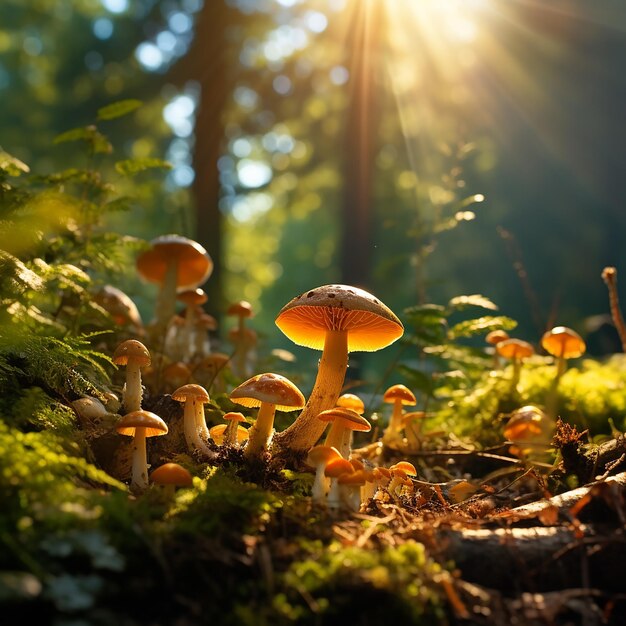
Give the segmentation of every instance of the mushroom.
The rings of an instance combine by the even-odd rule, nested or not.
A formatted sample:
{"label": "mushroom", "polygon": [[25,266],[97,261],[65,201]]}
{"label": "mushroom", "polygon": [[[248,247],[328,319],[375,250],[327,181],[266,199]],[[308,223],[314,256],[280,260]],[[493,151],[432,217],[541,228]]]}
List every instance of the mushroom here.
{"label": "mushroom", "polygon": [[412,486],[412,483],[408,476],[417,476],[417,470],[412,463],[405,461],[400,461],[389,468],[391,475],[391,479],[387,487],[387,489],[393,497],[397,497],[402,486]]}
{"label": "mushroom", "polygon": [[94,302],[103,308],[111,317],[114,323],[119,326],[130,326],[136,332],[140,334],[143,333],[143,325],[141,317],[136,305],[128,295],[119,289],[111,285],[105,285],[94,295]]}
{"label": "mushroom", "polygon": [[313,501],[320,503],[324,502],[328,492],[329,484],[327,479],[324,474],[326,466],[331,460],[342,458],[339,452],[336,448],[325,445],[318,445],[310,449],[306,458],[306,464],[315,469],[315,476],[311,494]]}
{"label": "mushroom", "polygon": [[544,333],[541,340],[541,344],[545,351],[557,359],[557,379],[566,371],[566,360],[580,357],[586,351],[586,345],[583,339],[573,329],[563,326],[557,326]]}
{"label": "mushroom", "polygon": [[266,450],[273,431],[273,423],[276,410],[287,411],[293,411],[303,407],[305,402],[304,396],[296,386],[286,378],[278,374],[270,373],[263,373],[255,376],[245,381],[231,392],[230,399],[234,402],[247,407],[259,407],[255,423],[249,430],[249,438],[243,455],[249,459],[259,459]]}
{"label": "mushroom", "polygon": [[336,406],[341,407],[352,409],[360,415],[362,415],[365,411],[365,407],[363,402],[357,395],[350,393],[345,393],[340,396],[337,401]]}
{"label": "mushroom", "polygon": [[403,418],[403,405],[416,405],[416,397],[405,385],[397,384],[388,388],[383,395],[384,402],[393,404],[393,411],[388,425],[383,435],[383,442],[387,445],[396,441],[402,441]]}
{"label": "mushroom", "polygon": [[180,360],[167,364],[163,370],[162,379],[163,389],[165,393],[170,393],[180,387],[188,383],[191,377],[191,371],[185,363]]}
{"label": "mushroom", "polygon": [[426,413],[423,411],[416,411],[407,413],[402,416],[402,420],[408,448],[413,451],[420,450],[422,441],[420,436],[423,422],[426,417]]}
{"label": "mushroom", "polygon": [[136,260],[136,266],[139,273],[145,280],[159,284],[160,289],[156,304],[154,330],[157,338],[161,333],[174,313],[177,290],[194,288],[204,283],[210,275],[213,269],[213,262],[206,250],[198,243],[185,237],[174,234],[168,234],[156,238],[151,241],[151,247],[139,255]]}
{"label": "mushroom", "polygon": [[209,402],[210,398],[208,392],[200,385],[190,383],[180,387],[172,393],[171,398],[184,404],[183,426],[186,443],[192,452],[199,451],[210,457],[214,456],[213,452],[206,443],[210,436],[205,420],[204,409],[204,404]]}
{"label": "mushroom", "polygon": [[513,375],[511,383],[512,390],[515,390],[519,381],[521,366],[521,362],[535,353],[533,346],[528,342],[515,338],[510,338],[496,344],[496,351],[498,355],[513,361]]}
{"label": "mushroom", "polygon": [[536,458],[544,455],[547,451],[555,429],[555,423],[548,414],[535,405],[526,405],[511,413],[503,431],[504,437],[512,443],[508,451],[521,458],[532,457]]}
{"label": "mushroom", "polygon": [[148,470],[146,444],[146,438],[168,434],[168,428],[165,422],[157,415],[151,412],[142,410],[135,410],[125,415],[116,425],[116,429],[119,434],[133,437],[133,445],[131,479],[131,491],[140,492],[148,487]]}
{"label": "mushroom", "polygon": [[344,507],[350,511],[358,512],[361,505],[361,491],[366,482],[366,478],[365,473],[361,468],[352,472],[346,472],[339,475],[336,479],[339,491],[339,498]]}
{"label": "mushroom", "polygon": [[229,369],[230,356],[223,353],[215,352],[206,356],[196,363],[192,371],[193,378],[197,383],[202,385],[216,393],[224,393],[226,389],[226,382],[223,374]]}
{"label": "mushroom", "polygon": [[350,351],[375,351],[390,345],[405,332],[402,323],[390,309],[368,292],[358,288],[344,285],[325,285],[307,292],[293,299],[282,308],[276,319],[276,323],[283,333],[297,344],[319,350],[323,350],[314,387],[303,411],[292,425],[276,437],[276,444],[281,448],[287,448],[294,451],[304,451],[315,444],[324,430],[324,423],[316,419],[320,412],[335,406],[343,385]]}
{"label": "mushroom", "polygon": [[126,380],[123,393],[122,403],[126,412],[140,411],[143,392],[141,380],[141,367],[149,366],[151,362],[150,354],[145,345],[138,341],[133,339],[122,342],[116,349],[113,356],[113,363],[117,365],[122,365],[126,366]]}
{"label": "mushroom", "polygon": [[211,438],[216,444],[220,446],[237,444],[241,444],[247,440],[249,435],[248,430],[242,426],[237,425],[236,431],[232,431],[235,435],[231,444],[226,441],[226,432],[229,424],[219,424],[209,428],[209,433]]}
{"label": "mushroom", "polygon": [[186,305],[184,316],[184,324],[181,333],[182,334],[181,343],[183,347],[183,352],[182,357],[184,361],[191,361],[195,350],[194,338],[196,327],[196,321],[202,311],[201,306],[208,300],[208,296],[200,287],[195,288],[178,290],[177,299]]}
{"label": "mushroom", "polygon": [[336,407],[322,412],[318,415],[318,419],[324,422],[332,422],[331,427],[325,441],[324,445],[337,448],[343,457],[347,459],[350,458],[352,431],[370,432],[371,428],[369,421],[361,416],[355,411],[351,409],[342,407]]}
{"label": "mushroom", "polygon": [[[485,338],[486,342],[495,348],[497,344],[510,338],[509,334],[503,330],[493,330],[487,334]],[[493,368],[497,369],[499,365],[499,356],[496,350],[493,348]]]}
{"label": "mushroom", "polygon": [[343,474],[350,474],[354,472],[352,464],[346,459],[341,457],[330,460],[326,465],[324,472],[325,477],[330,478],[330,488],[327,497],[327,506],[332,509],[337,509],[341,507],[343,502],[342,491],[337,479]]}
{"label": "mushroom", "polygon": [[244,429],[238,424],[246,421],[245,416],[240,412],[231,411],[224,414],[223,419],[227,421],[228,423],[224,433],[224,445],[233,445],[236,441],[240,443],[238,435],[240,428],[246,432],[245,437],[248,437],[247,429]]}
{"label": "mushroom", "polygon": [[177,463],[168,462],[155,469],[150,475],[150,479],[153,484],[160,485],[166,494],[171,497],[174,494],[177,487],[192,487],[193,481],[191,473],[183,467]]}
{"label": "mushroom", "polygon": [[209,332],[217,330],[217,320],[212,316],[202,311],[198,315],[194,325],[193,340],[193,351],[192,360],[196,361],[209,355],[211,350],[211,342]]}

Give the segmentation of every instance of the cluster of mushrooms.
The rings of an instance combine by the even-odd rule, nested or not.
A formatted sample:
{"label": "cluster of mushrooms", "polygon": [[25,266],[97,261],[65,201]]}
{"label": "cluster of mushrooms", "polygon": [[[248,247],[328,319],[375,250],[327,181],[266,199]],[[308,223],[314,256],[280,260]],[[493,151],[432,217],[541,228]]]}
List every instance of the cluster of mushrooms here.
{"label": "cluster of mushrooms", "polygon": [[[161,386],[157,389],[183,404],[183,428],[187,451],[197,460],[214,461],[216,445],[241,448],[244,459],[253,462],[281,452],[303,460],[315,474],[312,490],[312,500],[330,507],[357,511],[365,500],[385,494],[393,499],[413,490],[414,465],[404,460],[387,467],[352,450],[353,433],[371,431],[362,400],[354,394],[342,393],[350,351],[378,351],[402,337],[403,324],[385,304],[361,288],[336,284],[321,286],[298,295],[281,309],[276,318],[276,326],[295,343],[321,352],[316,380],[307,400],[294,383],[278,373],[252,374],[254,360],[249,357],[256,344],[256,334],[244,322],[253,315],[250,305],[243,301],[230,306],[228,313],[238,319],[229,336],[235,350],[229,355],[215,351],[207,331],[215,329],[215,321],[201,309],[207,297],[200,287],[210,276],[213,265],[207,252],[197,243],[177,235],[167,235],[153,240],[149,249],[138,256],[137,269],[142,277],[160,286],[153,322],[143,328],[139,322],[132,322],[138,336],[155,349],[153,357],[140,339],[128,339],[117,346],[112,360],[127,369],[117,433],[133,437],[130,490],[141,494],[151,482],[173,486],[190,486],[191,474],[175,463],[165,463],[149,474],[145,439],[169,433],[164,419],[142,407],[142,371]],[[417,404],[415,396],[406,386],[398,384],[387,389],[382,399],[394,406],[387,426],[375,444],[408,454],[421,448],[421,425],[426,415],[423,411],[405,412],[404,407]],[[224,413],[224,423],[208,428],[204,408],[210,401],[208,389],[227,394],[231,401],[245,409],[257,409],[251,428],[246,427],[252,416],[235,411]],[[558,359],[558,377],[565,371],[561,362],[575,354],[575,346],[568,329],[555,328],[545,335],[541,345]],[[514,360],[514,376],[519,378],[519,365],[533,347],[500,333],[486,337],[500,357]],[[274,430],[275,412],[299,412],[291,425],[278,433]],[[231,390],[218,373],[227,366],[240,384]],[[183,316],[175,312],[177,300],[185,305]],[[522,419],[514,432],[519,434],[524,428]],[[534,417],[526,417],[532,426]]]}

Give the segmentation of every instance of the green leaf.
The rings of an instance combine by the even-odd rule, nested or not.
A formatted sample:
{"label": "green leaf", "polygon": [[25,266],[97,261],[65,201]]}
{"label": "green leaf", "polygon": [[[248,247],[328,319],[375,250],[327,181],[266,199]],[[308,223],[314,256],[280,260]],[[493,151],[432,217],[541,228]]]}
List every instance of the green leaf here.
{"label": "green leaf", "polygon": [[418,306],[407,308],[404,312],[408,322],[412,327],[411,331],[407,333],[406,339],[413,343],[419,344],[439,343],[445,340],[447,332],[447,321],[445,317],[445,309],[443,306],[432,304]]}
{"label": "green leaf", "polygon": [[112,147],[107,138],[98,131],[94,125],[72,129],[59,135],[54,139],[53,143],[57,144],[75,141],[85,141],[90,144],[94,153],[108,153],[112,152]]}
{"label": "green leaf", "polygon": [[0,170],[4,170],[9,176],[19,176],[23,173],[28,173],[30,170],[26,164],[4,151],[0,150]]}
{"label": "green leaf", "polygon": [[172,165],[168,162],[157,158],[147,158],[125,160],[116,162],[115,167],[116,171],[121,174],[127,176],[132,176],[140,172],[150,169],[158,168],[171,169]]}
{"label": "green leaf", "polygon": [[485,316],[475,319],[462,321],[450,328],[448,335],[449,339],[452,340],[462,337],[471,337],[489,332],[493,330],[511,330],[517,326],[517,322],[511,318],[504,316]]}
{"label": "green leaf", "polygon": [[126,115],[141,107],[143,103],[139,100],[135,99],[127,99],[125,100],[119,101],[106,106],[99,109],[97,113],[97,120],[100,121],[115,119]]}
{"label": "green leaf", "polygon": [[102,205],[102,212],[106,213],[109,212],[126,212],[131,210],[132,205],[135,201],[132,197],[122,196],[106,203]]}
{"label": "green leaf", "polygon": [[478,307],[490,310],[498,310],[498,306],[489,299],[479,294],[459,296],[451,299],[448,304],[448,308],[455,311],[460,311],[472,307]]}

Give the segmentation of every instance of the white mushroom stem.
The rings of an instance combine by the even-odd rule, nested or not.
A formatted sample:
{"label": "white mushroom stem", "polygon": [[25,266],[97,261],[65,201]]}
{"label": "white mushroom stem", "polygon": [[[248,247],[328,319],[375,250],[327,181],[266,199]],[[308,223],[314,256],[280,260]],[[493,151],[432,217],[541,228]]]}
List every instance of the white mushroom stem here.
{"label": "white mushroom stem", "polygon": [[342,491],[340,488],[341,486],[338,482],[338,478],[330,478],[330,487],[327,498],[327,506],[331,509],[337,509],[341,508],[342,504]]}
{"label": "white mushroom stem", "polygon": [[335,447],[340,453],[343,458],[349,459],[351,451],[352,430],[345,426],[344,420],[336,418],[332,423],[329,431],[325,440],[324,445],[330,447]]}
{"label": "white mushroom stem", "polygon": [[132,359],[129,359],[126,365],[126,380],[123,395],[123,403],[126,413],[141,410],[141,404],[143,392],[141,378],[140,364]]}
{"label": "white mushroom stem", "polygon": [[311,493],[313,502],[322,503],[325,501],[329,488],[329,482],[324,473],[327,463],[322,461],[316,465],[316,471]]}
{"label": "white mushroom stem", "polygon": [[172,259],[168,264],[161,288],[157,297],[155,315],[155,319],[158,330],[163,330],[175,312],[178,266],[178,259]]}
{"label": "white mushroom stem", "polygon": [[198,450],[210,456],[214,455],[206,443],[209,438],[208,428],[204,419],[204,412],[202,402],[187,400],[184,405],[184,414],[183,418],[184,424],[184,432],[186,443],[192,452]]}
{"label": "white mushroom stem", "polygon": [[319,440],[327,424],[317,418],[320,413],[335,406],[343,386],[348,363],[347,331],[336,331],[330,330],[326,332],[324,348],[320,362],[317,377],[311,394],[302,412],[292,425],[276,436],[275,441],[281,448],[288,448],[293,451],[302,452],[312,447]]}
{"label": "white mushroom stem", "polygon": [[135,492],[140,492],[146,489],[149,485],[148,478],[147,452],[146,447],[146,429],[142,427],[136,427],[133,439],[132,467],[131,472],[131,490]]}
{"label": "white mushroom stem", "polygon": [[247,458],[259,458],[267,448],[268,443],[272,433],[275,413],[277,405],[265,402],[262,402],[258,411],[256,421],[249,430],[248,442],[245,448],[244,455]]}
{"label": "white mushroom stem", "polygon": [[392,434],[399,434],[402,430],[403,427],[402,420],[403,411],[402,406],[402,400],[398,398],[394,400],[392,416],[391,416],[388,428]]}

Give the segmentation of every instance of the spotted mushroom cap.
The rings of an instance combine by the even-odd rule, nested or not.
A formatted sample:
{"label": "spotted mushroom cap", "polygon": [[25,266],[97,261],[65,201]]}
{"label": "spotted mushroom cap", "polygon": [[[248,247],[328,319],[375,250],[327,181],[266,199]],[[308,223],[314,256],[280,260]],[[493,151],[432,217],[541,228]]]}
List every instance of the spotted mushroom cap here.
{"label": "spotted mushroom cap", "polygon": [[137,257],[136,266],[140,275],[148,281],[160,284],[164,282],[169,263],[173,260],[177,260],[177,285],[178,289],[194,288],[206,281],[212,272],[213,268],[213,262],[208,253],[199,243],[185,237],[174,234],[168,234],[156,238],[151,241],[151,248],[142,253]]}
{"label": "spotted mushroom cap", "polygon": [[116,429],[119,434],[130,436],[134,436],[137,428],[144,428],[146,437],[160,436],[168,433],[168,428],[165,422],[157,415],[151,412],[143,410],[137,410],[129,413],[122,417],[116,425]]}
{"label": "spotted mushroom cap", "polygon": [[400,400],[402,405],[415,405],[417,401],[413,392],[404,385],[400,384],[396,384],[388,388],[383,395],[384,402],[393,403],[397,400]]}
{"label": "spotted mushroom cap", "polygon": [[131,339],[123,342],[117,346],[113,356],[113,362],[117,365],[127,365],[130,359],[137,362],[142,366],[146,366],[150,365],[151,361],[150,353],[144,344],[136,340]]}
{"label": "spotted mushroom cap", "polygon": [[297,344],[322,351],[327,330],[348,330],[348,351],[376,351],[389,345],[401,337],[404,331],[403,325],[394,313],[385,305],[371,294],[361,289],[346,285],[335,284],[318,287],[294,298],[282,308],[276,319],[276,324],[284,334]]}
{"label": "spotted mushroom cap", "polygon": [[302,408],[305,403],[305,398],[298,388],[288,379],[278,374],[270,373],[257,374],[241,384],[229,394],[232,401],[247,407],[259,407],[263,402],[276,405],[276,409],[282,411],[292,411]]}
{"label": "spotted mushroom cap", "polygon": [[550,354],[557,357],[562,357],[566,359],[576,358],[584,354],[586,347],[584,340],[573,329],[563,326],[557,326],[548,331],[542,336],[541,343],[542,347]]}

